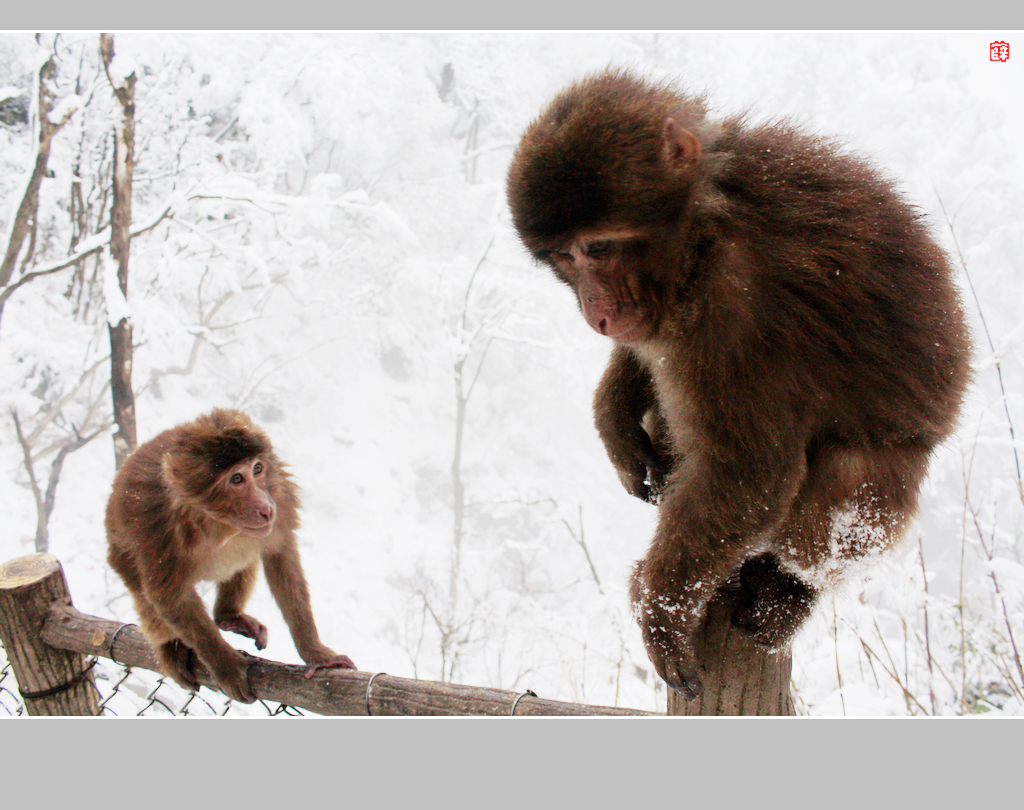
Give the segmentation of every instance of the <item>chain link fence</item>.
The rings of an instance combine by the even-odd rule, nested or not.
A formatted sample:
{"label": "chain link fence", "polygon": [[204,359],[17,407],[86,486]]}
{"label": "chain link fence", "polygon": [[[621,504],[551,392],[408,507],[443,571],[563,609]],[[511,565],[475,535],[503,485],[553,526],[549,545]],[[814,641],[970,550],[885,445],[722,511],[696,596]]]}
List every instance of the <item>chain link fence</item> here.
{"label": "chain link fence", "polygon": [[[275,717],[320,716],[315,713],[272,701],[258,700],[250,705],[234,702],[218,691],[202,686],[194,692],[189,692],[163,676],[145,669],[120,665],[108,659],[92,658],[88,665],[92,670],[101,716],[130,717],[197,717],[238,716]],[[25,701],[21,694],[3,646],[0,643],[0,717],[14,717],[26,715]]]}

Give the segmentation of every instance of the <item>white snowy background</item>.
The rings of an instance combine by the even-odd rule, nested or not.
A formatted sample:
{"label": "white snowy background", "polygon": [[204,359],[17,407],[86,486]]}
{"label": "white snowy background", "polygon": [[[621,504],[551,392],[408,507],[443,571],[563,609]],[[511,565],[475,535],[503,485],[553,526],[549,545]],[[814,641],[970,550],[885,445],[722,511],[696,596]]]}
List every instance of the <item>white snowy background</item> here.
{"label": "white snowy background", "polygon": [[[504,204],[504,172],[521,131],[559,88],[589,71],[622,64],[708,95],[717,114],[749,109],[754,121],[785,115],[872,158],[924,210],[954,262],[977,339],[976,376],[957,436],[936,453],[916,524],[889,560],[822,605],[794,645],[793,687],[799,711],[811,715],[1024,713],[1024,568],[1021,564],[1022,496],[1011,428],[1023,432],[1024,173],[1020,153],[1021,57],[989,62],[989,35],[545,34],[121,35],[114,37],[121,72],[137,72],[133,224],[144,225],[169,209],[169,217],[132,243],[128,300],[119,299],[107,255],[21,285],[3,304],[0,332],[0,560],[35,551],[38,515],[13,414],[32,448],[35,477],[43,489],[61,447],[110,423],[108,318],[130,313],[136,343],[134,377],[140,442],[217,405],[244,408],[267,429],[303,491],[302,553],[322,637],[366,671],[535,692],[546,698],[664,711],[665,687],[653,674],[628,607],[627,574],[654,532],[655,510],[623,492],[592,427],[589,401],[611,346],[586,326],[571,295],[525,257],[511,232]],[[46,53],[55,59],[53,121],[74,110],[53,141],[27,272],[55,265],[109,224],[113,100],[94,34],[0,35],[0,247],[5,243],[32,162],[31,81]],[[105,561],[103,511],[115,469],[110,430],[65,457],[48,530],[50,551],[62,561],[78,609],[134,622],[133,604]],[[264,583],[250,606],[270,630],[269,659],[298,662],[290,638]],[[452,463],[461,431],[460,496]]]}

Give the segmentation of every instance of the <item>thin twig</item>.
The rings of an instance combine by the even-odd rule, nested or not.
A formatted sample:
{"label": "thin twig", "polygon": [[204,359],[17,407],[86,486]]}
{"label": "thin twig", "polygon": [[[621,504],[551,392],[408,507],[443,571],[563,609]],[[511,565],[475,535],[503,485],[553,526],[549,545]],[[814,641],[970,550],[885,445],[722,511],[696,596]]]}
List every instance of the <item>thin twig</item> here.
{"label": "thin twig", "polygon": [[835,606],[835,599],[833,595],[832,599],[833,617],[833,631],[835,655],[836,669],[839,692],[844,716],[846,715],[845,700],[843,693],[843,686],[840,668],[838,642],[838,616]]}
{"label": "thin twig", "polygon": [[929,674],[929,694],[932,712],[933,717],[936,713],[935,704],[935,696],[932,682],[933,676],[933,662],[930,645],[928,606],[927,602],[929,597],[928,588],[927,573],[923,556],[923,546],[921,534],[919,534],[918,542],[919,558],[921,566],[925,599],[923,603],[924,635],[926,657]]}
{"label": "thin twig", "polygon": [[902,691],[908,706],[908,710],[910,710],[910,700],[927,716],[928,711],[906,687],[901,681],[897,673],[890,670],[874,650],[858,635],[858,639],[861,643],[865,651],[871,656],[875,658],[886,673],[895,681]]}
{"label": "thin twig", "polygon": [[589,550],[585,541],[584,528],[582,518],[582,508],[581,504],[578,508],[579,532],[579,536],[564,518],[560,520],[566,527],[574,540],[582,549],[589,566],[594,580],[597,586],[599,593],[604,594],[603,588],[595,566],[589,553]]}

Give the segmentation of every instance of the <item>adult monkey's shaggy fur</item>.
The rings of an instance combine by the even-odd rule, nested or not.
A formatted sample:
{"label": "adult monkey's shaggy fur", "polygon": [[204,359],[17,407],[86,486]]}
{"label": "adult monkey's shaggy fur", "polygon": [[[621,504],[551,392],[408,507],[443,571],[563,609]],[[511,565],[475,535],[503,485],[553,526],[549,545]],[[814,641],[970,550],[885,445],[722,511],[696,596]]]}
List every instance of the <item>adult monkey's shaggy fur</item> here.
{"label": "adult monkey's shaggy fur", "polygon": [[743,586],[733,621],[771,649],[787,645],[819,595],[851,562],[896,543],[914,510],[931,452],[953,429],[969,377],[970,338],[949,263],[918,215],[877,171],[833,143],[782,125],[746,126],[740,118],[709,122],[703,100],[616,70],[587,78],[561,92],[524,134],[508,174],[508,193],[514,224],[527,250],[575,291],[587,323],[616,342],[593,403],[598,431],[628,492],[660,504],[657,534],[634,573],[631,595],[647,649],[659,676],[690,700],[701,692],[692,643],[711,596],[730,578]]}

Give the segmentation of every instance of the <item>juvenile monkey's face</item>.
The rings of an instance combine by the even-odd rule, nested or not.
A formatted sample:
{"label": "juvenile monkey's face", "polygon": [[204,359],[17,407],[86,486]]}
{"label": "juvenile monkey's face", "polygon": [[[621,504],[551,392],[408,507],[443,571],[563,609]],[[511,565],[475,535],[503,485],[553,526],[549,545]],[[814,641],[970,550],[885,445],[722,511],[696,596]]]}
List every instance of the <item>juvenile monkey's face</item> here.
{"label": "juvenile monkey's face", "polygon": [[259,536],[268,534],[273,528],[277,510],[275,502],[269,491],[268,464],[258,456],[238,463],[223,473],[212,510],[221,519],[243,532]]}

